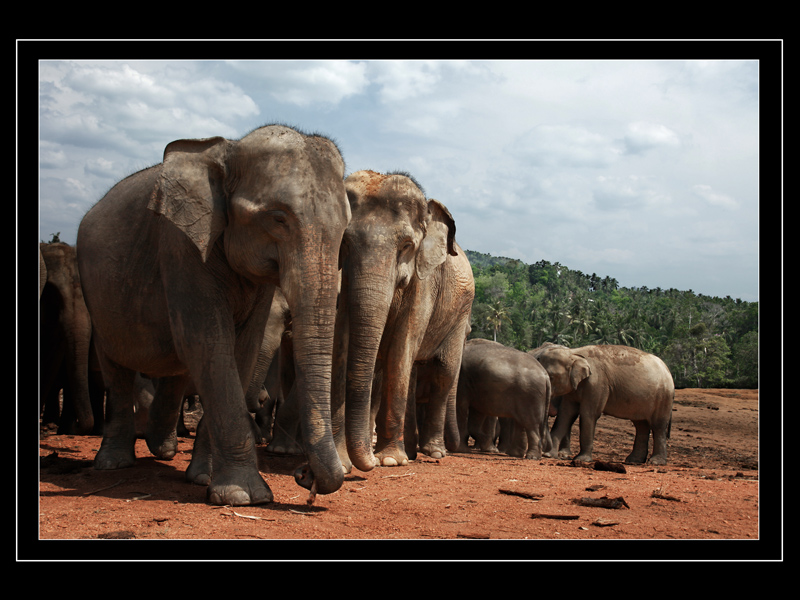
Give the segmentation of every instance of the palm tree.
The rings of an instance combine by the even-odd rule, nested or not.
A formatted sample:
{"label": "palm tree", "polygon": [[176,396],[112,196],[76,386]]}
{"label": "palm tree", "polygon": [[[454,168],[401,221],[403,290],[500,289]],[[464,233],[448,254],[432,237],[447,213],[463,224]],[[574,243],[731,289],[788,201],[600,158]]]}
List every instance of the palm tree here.
{"label": "palm tree", "polygon": [[496,343],[498,331],[500,331],[504,323],[511,323],[508,308],[504,305],[500,299],[496,299],[493,303],[489,305],[490,311],[486,318],[488,323],[492,325],[493,329],[494,339]]}

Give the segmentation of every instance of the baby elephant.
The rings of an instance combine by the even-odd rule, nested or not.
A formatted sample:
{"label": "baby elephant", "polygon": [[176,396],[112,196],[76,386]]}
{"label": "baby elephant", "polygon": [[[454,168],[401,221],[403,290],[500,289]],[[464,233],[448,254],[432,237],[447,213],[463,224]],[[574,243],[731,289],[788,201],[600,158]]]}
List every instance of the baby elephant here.
{"label": "baby elephant", "polygon": [[591,461],[596,422],[602,413],[633,421],[636,431],[633,450],[626,459],[626,463],[644,463],[647,457],[650,433],[653,432],[653,449],[649,464],[666,465],[666,440],[669,434],[674,393],[674,383],[669,369],[658,357],[634,348],[620,345],[593,345],[572,349],[558,345],[548,343],[530,352],[546,370],[550,377],[553,397],[562,396],[556,419],[551,432],[552,451],[565,459],[569,454],[569,446],[562,447],[576,418],[580,416],[580,452],[574,459],[578,461]]}
{"label": "baby elephant", "polygon": [[[546,371],[530,354],[488,340],[475,339],[467,341],[463,353],[457,393],[460,438],[462,446],[466,444],[467,434],[467,413],[477,413],[483,417],[506,417],[514,420],[527,434],[527,451],[524,458],[537,459],[542,458],[543,446],[547,431],[547,418],[551,393],[551,384]],[[488,440],[478,440],[485,450],[488,446]]]}

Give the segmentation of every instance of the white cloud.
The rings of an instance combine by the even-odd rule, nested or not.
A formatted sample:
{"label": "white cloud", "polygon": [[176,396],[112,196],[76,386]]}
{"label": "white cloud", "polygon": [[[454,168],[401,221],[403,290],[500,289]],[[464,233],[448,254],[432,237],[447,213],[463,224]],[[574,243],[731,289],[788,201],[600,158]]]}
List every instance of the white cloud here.
{"label": "white cloud", "polygon": [[669,205],[671,199],[663,192],[657,189],[657,183],[650,178],[636,175],[629,175],[624,177],[612,176],[600,176],[596,178],[592,194],[597,207],[604,210],[626,210],[652,208]]}
{"label": "white cloud", "polygon": [[624,139],[626,152],[630,154],[641,154],[649,150],[660,147],[665,147],[676,148],[680,146],[680,140],[678,135],[673,131],[667,127],[661,124],[638,121],[629,124]]}
{"label": "white cloud", "polygon": [[235,68],[240,76],[244,75],[249,80],[250,87],[255,81],[262,92],[279,102],[305,107],[315,104],[336,105],[346,98],[363,92],[368,84],[365,64],[351,61],[234,61],[229,64]]}
{"label": "white cloud", "polygon": [[591,131],[584,127],[571,125],[539,125],[524,134],[513,146],[513,150],[537,167],[566,168],[586,167],[595,168],[611,166],[619,157],[620,152],[611,139],[602,134]]}
{"label": "white cloud", "polygon": [[698,184],[691,187],[694,194],[702,199],[710,205],[730,210],[734,210],[739,207],[739,203],[733,198],[725,194],[715,191],[711,186],[703,184]]}

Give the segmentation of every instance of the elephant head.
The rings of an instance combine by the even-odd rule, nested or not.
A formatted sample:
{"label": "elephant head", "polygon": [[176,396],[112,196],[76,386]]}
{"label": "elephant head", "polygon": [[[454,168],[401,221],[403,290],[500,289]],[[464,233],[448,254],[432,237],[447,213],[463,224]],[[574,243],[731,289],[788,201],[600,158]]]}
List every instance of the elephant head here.
{"label": "elephant head", "polygon": [[413,290],[444,262],[448,254],[457,255],[454,245],[455,223],[447,208],[436,200],[428,200],[417,184],[405,173],[381,174],[371,171],[360,171],[349,175],[345,183],[353,217],[345,233],[342,246],[342,297],[347,308],[348,328],[345,424],[348,455],[358,469],[366,471],[374,467],[370,410],[370,395],[376,361],[387,321],[401,303],[404,294],[414,295]]}
{"label": "elephant head", "polygon": [[581,382],[591,375],[592,369],[586,358],[564,346],[548,343],[530,352],[546,370],[551,380],[552,390],[552,396],[555,397],[567,394],[577,389]]}
{"label": "elephant head", "polygon": [[[325,494],[337,490],[344,477],[333,443],[330,425],[330,375],[338,283],[338,260],[342,236],[351,216],[344,186],[344,161],[333,142],[321,136],[305,135],[285,126],[267,126],[255,130],[238,141],[219,137],[171,142],[165,149],[163,165],[148,207],[174,224],[191,240],[204,262],[214,269],[214,245],[224,247],[224,259],[232,270],[253,283],[253,289],[268,283],[279,286],[291,312],[297,376],[297,392],[303,414],[303,430],[312,477],[307,470],[296,474],[299,484]],[[246,390],[257,357],[251,356],[245,368],[238,367]]]}

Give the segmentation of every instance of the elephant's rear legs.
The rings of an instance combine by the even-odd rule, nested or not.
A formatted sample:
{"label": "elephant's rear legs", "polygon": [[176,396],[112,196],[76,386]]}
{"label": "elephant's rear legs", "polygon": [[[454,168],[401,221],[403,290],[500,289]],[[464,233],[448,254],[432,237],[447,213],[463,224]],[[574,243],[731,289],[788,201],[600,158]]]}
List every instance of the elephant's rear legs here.
{"label": "elephant's rear legs", "polygon": [[[634,421],[636,431],[633,450],[624,462],[634,464],[642,464],[646,462],[653,465],[667,465],[667,457],[666,441],[667,437],[668,424],[653,424],[651,428],[650,421],[644,420]],[[650,433],[652,429],[653,436],[653,451],[648,461],[647,458]]]}

